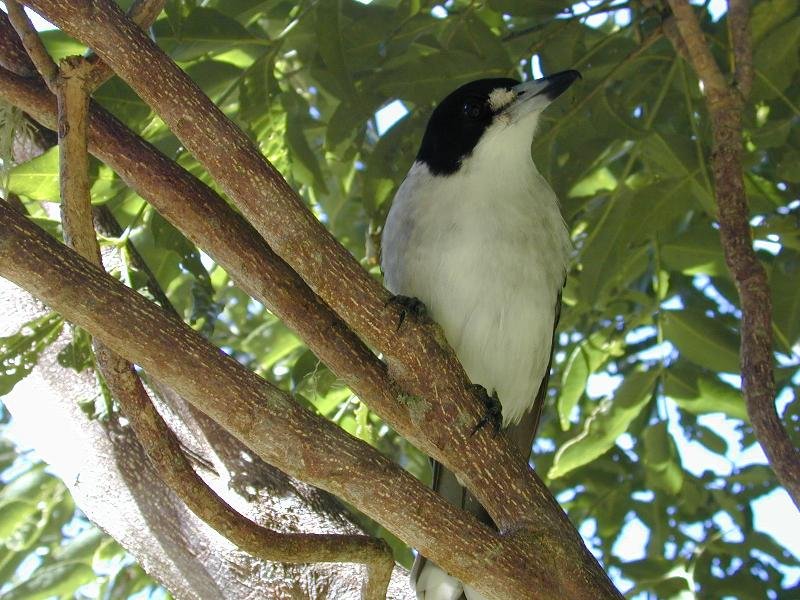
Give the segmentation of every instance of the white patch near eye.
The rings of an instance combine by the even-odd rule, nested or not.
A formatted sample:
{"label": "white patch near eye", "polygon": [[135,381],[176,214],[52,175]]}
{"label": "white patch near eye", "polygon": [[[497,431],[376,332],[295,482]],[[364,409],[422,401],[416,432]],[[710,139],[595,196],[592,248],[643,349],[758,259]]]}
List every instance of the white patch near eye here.
{"label": "white patch near eye", "polygon": [[503,88],[496,88],[489,94],[489,105],[493,111],[498,111],[512,102],[516,97],[516,93],[511,90]]}

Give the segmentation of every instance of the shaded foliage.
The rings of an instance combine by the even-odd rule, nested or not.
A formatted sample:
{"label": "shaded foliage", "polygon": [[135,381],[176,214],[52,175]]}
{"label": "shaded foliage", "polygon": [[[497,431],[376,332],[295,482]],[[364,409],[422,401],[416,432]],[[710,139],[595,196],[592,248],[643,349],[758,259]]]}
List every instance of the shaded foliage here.
{"label": "shaded foliage", "polygon": [[[731,462],[727,470],[699,466],[684,451],[695,442],[711,455],[732,456],[755,443],[737,385],[739,307],[719,244],[708,162],[710,132],[699,82],[660,32],[662,12],[639,3],[607,2],[573,6],[556,0],[464,2],[379,1],[366,5],[350,0],[294,3],[272,0],[171,0],[152,30],[155,39],[251,137],[337,238],[378,277],[379,233],[393,194],[412,161],[427,117],[436,101],[462,82],[489,76],[529,77],[532,66],[546,73],[576,67],[584,79],[546,113],[532,148],[536,164],[558,193],[577,250],[565,291],[551,393],[532,462],[613,575],[637,592],[673,596],[764,598],[781,594],[784,567],[799,568],[798,559],[754,526],[751,502],[777,489],[775,478],[765,465]],[[372,414],[283,324],[233,284],[230,277],[124,185],[106,166],[94,164],[93,200],[111,208],[181,315],[226,352],[354,434],[380,448],[418,476],[429,477],[426,459]],[[799,254],[800,80],[797,76],[800,17],[797,0],[768,0],[753,6],[755,88],[744,118],[748,191],[754,236],[773,288],[778,391],[793,438],[800,442],[797,394],[800,332]],[[214,184],[156,116],[120,80],[111,80],[94,97],[130,126],[207,183]],[[44,223],[49,219],[39,203],[57,198],[57,153],[53,151],[11,170],[9,186]],[[33,328],[40,334],[4,341],[3,390],[26,374],[29,354],[54,335],[52,317]],[[704,9],[701,22],[721,63],[729,49],[724,14],[716,20]],[[633,560],[615,547],[634,521],[645,530],[642,556]],[[59,31],[42,34],[56,58],[84,49]],[[125,264],[115,275],[140,290],[145,278]],[[392,104],[399,119],[384,131],[382,109]],[[409,562],[410,550],[387,534],[400,561]],[[79,567],[60,576],[64,582],[93,576]],[[71,355],[65,366],[86,366]],[[722,423],[734,436],[714,430]]]}

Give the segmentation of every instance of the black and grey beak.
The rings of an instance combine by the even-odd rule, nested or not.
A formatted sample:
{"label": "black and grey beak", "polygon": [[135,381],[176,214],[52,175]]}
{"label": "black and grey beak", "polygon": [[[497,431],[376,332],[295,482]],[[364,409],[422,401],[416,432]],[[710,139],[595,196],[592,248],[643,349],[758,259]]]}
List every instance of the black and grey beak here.
{"label": "black and grey beak", "polygon": [[543,97],[547,99],[547,105],[566,91],[568,87],[575,83],[575,79],[580,79],[581,74],[574,70],[570,69],[569,71],[562,71],[558,73],[516,85],[511,89],[517,93],[517,98],[515,103],[527,103],[530,98]]}

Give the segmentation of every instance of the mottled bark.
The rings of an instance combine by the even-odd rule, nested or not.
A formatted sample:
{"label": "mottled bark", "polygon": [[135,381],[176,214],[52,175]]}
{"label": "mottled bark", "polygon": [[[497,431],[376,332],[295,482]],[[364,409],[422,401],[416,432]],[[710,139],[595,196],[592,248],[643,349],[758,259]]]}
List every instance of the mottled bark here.
{"label": "mottled bark", "polygon": [[[292,476],[335,494],[381,523],[459,578],[478,580],[489,598],[552,597],[554,590],[564,590],[559,573],[539,570],[543,552],[557,552],[561,547],[536,546],[518,538],[500,536],[450,504],[364,442],[350,436],[332,423],[304,408],[210,344],[190,327],[164,313],[160,308],[59,244],[14,210],[0,202],[0,275],[22,286],[105,343],[112,350],[139,365],[219,423],[264,460]],[[582,581],[570,597],[593,597]],[[531,596],[532,585],[542,592]],[[197,377],[199,371],[213,376]]]}
{"label": "mottled bark", "polygon": [[383,353],[392,374],[406,392],[385,403],[384,396],[362,398],[416,445],[456,473],[484,504],[502,531],[528,527],[548,530],[583,547],[581,542],[545,488],[503,436],[493,436],[487,427],[472,437],[473,426],[482,418],[483,405],[478,401],[458,361],[434,326],[409,322],[397,332],[398,308],[387,304],[388,294],[333,237],[329,234],[253,144],[152,41],[109,2],[70,2],[32,1],[26,3],[95,50],[154,109],[211,174],[264,239],[367,344]]}
{"label": "mottled bark", "polygon": [[[32,447],[66,485],[85,514],[124,546],[149,574],[182,600],[259,600],[267,597],[283,600],[359,600],[364,568],[353,564],[320,563],[312,566],[265,562],[237,548],[197,518],[162,480],[149,461],[130,426],[113,415],[108,421],[89,419],[79,403],[100,395],[93,372],[62,368],[56,356],[72,338],[68,330],[39,356],[36,366],[2,401],[13,416],[24,447]],[[181,400],[169,392],[169,405],[159,404],[159,410],[180,433],[183,447],[212,461],[215,469],[199,468],[205,482],[241,513],[262,526],[281,531],[311,531],[319,533],[355,533],[359,531],[329,495],[289,477],[263,462],[220,430],[212,440],[199,434],[190,421],[191,432],[181,425],[170,407]],[[14,335],[24,325],[48,312],[46,307],[12,283],[0,277],[0,336]],[[412,600],[405,570],[396,569],[389,595],[391,600]],[[106,254],[105,261],[114,260],[114,256]]]}

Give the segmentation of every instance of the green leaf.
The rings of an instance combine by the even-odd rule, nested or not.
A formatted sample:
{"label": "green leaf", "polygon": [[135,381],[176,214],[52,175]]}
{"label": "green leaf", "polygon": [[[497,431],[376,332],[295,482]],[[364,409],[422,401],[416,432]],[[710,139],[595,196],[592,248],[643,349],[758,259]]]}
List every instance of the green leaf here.
{"label": "green leaf", "polygon": [[[59,175],[59,153],[57,147],[53,147],[38,157],[12,168],[9,175],[9,190],[28,199],[56,202],[60,200]],[[90,163],[90,177],[92,200],[94,204],[107,200],[122,188],[123,184],[108,167],[93,159]]]}
{"label": "green leaf", "polygon": [[23,582],[7,591],[3,596],[3,600],[42,600],[55,596],[71,596],[79,586],[95,581],[95,574],[91,567],[81,562],[63,562],[37,569]]}
{"label": "green leaf", "polygon": [[340,97],[347,98],[351,97],[356,93],[352,82],[344,53],[340,19],[341,7],[341,0],[329,0],[317,4],[315,8],[317,40],[322,59],[337,85],[337,92]]}
{"label": "green leaf", "polygon": [[0,545],[2,545],[19,529],[29,522],[38,520],[39,510],[35,504],[22,500],[12,500],[0,504]]}
{"label": "green leaf", "polygon": [[798,0],[762,0],[753,5],[750,21],[750,28],[753,45],[758,45],[761,40],[774,29],[784,23],[796,13],[798,9]]}
{"label": "green leaf", "polygon": [[92,96],[99,103],[127,125],[135,129],[139,127],[151,113],[151,109],[127,84],[117,77],[113,77],[99,88]]}
{"label": "green leaf", "polygon": [[60,350],[57,356],[58,364],[65,368],[71,368],[78,372],[82,372],[83,370],[92,366],[94,362],[91,337],[86,331],[79,327],[72,327],[72,340]]}
{"label": "green leaf", "polygon": [[328,125],[326,137],[326,148],[341,154],[343,149],[339,148],[342,144],[350,142],[360,133],[364,130],[369,120],[386,100],[381,96],[363,93],[353,100],[341,102],[332,115]]}
{"label": "green leaf", "polygon": [[555,16],[563,11],[571,5],[563,0],[490,0],[488,4],[492,9],[500,13],[512,14],[516,16],[523,16],[539,18]]}
{"label": "green leaf", "polygon": [[56,62],[63,58],[73,55],[81,55],[85,53],[87,49],[85,45],[77,41],[58,29],[43,31],[38,33],[50,55]]}
{"label": "green leaf", "polygon": [[316,153],[310,146],[303,130],[294,120],[290,119],[287,123],[287,143],[290,154],[291,166],[298,179],[304,183],[315,186],[323,192],[328,192],[321,166]]}
{"label": "green leaf", "polygon": [[50,201],[58,201],[60,197],[58,174],[59,174],[59,154],[58,147],[54,147],[37,157],[11,169],[9,179],[9,190],[19,195],[30,199]]}
{"label": "green leaf", "polygon": [[718,232],[709,227],[697,226],[691,228],[679,237],[661,245],[661,257],[665,265],[669,268],[689,275],[702,274],[713,276],[727,276],[728,272],[721,246]]}
{"label": "green leaf", "polygon": [[679,493],[683,485],[684,474],[675,442],[668,431],[666,422],[661,421],[646,428],[643,435],[644,449],[644,464],[646,468],[646,480],[648,488],[660,490],[671,495]]}
{"label": "green leaf", "polygon": [[700,424],[693,425],[695,432],[695,439],[711,451],[724,456],[729,452],[728,442],[712,430]]}
{"label": "green leaf", "polygon": [[569,357],[563,371],[560,392],[557,400],[559,419],[562,429],[566,431],[570,425],[570,415],[584,393],[589,375],[595,372],[612,354],[611,345],[605,342],[600,335],[595,335],[576,346]]}
{"label": "green leaf", "polygon": [[595,306],[603,304],[604,291],[609,288],[611,281],[619,271],[619,266],[625,256],[632,231],[629,220],[631,214],[632,196],[627,193],[610,195],[581,250],[581,259],[582,269],[579,276],[580,296],[583,301]]}
{"label": "green leaf", "polygon": [[245,45],[268,46],[270,41],[254,36],[237,21],[214,9],[203,7],[195,7],[182,22],[179,32],[173,30],[168,20],[161,19],[155,23],[154,28],[160,46],[177,61],[187,61],[198,58],[206,54],[226,52],[232,47]]}
{"label": "green leaf", "polygon": [[239,80],[243,73],[242,69],[227,62],[216,60],[205,60],[188,66],[186,71],[192,79],[213,102],[217,103],[221,100],[223,95],[229,92]]}
{"label": "green leaf", "polygon": [[691,195],[709,215],[716,216],[716,205],[712,192],[707,186],[701,172],[702,165],[698,164],[696,149],[688,136],[668,135],[652,133],[638,143],[642,157],[663,178],[670,179],[678,177],[687,179],[690,183]]}
{"label": "green leaf", "polygon": [[15,335],[0,338],[0,396],[9,393],[14,386],[32,371],[39,359],[41,352],[56,340],[62,331],[63,323],[62,318],[54,313],[49,313],[25,324]]}
{"label": "green leaf", "polygon": [[54,554],[54,558],[60,562],[69,561],[78,561],[88,563],[92,558],[97,548],[104,540],[109,539],[100,529],[93,527],[84,531],[64,545],[59,547]]}
{"label": "green leaf", "polygon": [[[429,53],[413,61],[404,62],[395,68],[388,68],[376,77],[378,90],[389,96],[409,100],[417,104],[428,104],[433,100],[441,99],[458,86],[478,78],[503,76],[508,74],[507,66],[478,62],[473,55],[460,51]],[[464,65],[470,65],[471,68],[464,69]]]}
{"label": "green leaf", "polygon": [[783,91],[795,80],[795,76],[798,66],[798,47],[800,43],[800,17],[795,17],[771,31],[754,49],[753,58],[753,66],[760,74],[770,82],[771,86],[765,85],[758,76],[754,80],[754,88],[753,93],[756,98],[773,98],[776,94],[775,89]]}
{"label": "green leaf", "polygon": [[590,462],[603,454],[615,444],[616,440],[628,427],[650,400],[659,369],[647,371],[636,370],[627,376],[612,400],[608,399],[601,401],[598,407],[586,420],[581,433],[564,444],[556,454],[553,465],[548,473],[548,478],[553,479],[564,476],[571,471]]}
{"label": "green leaf", "polygon": [[748,420],[746,408],[740,391],[719,379],[715,375],[706,372],[688,362],[681,360],[671,366],[666,372],[664,390],[665,395],[670,398],[683,410],[696,415],[721,412],[730,417],[742,420]]}
{"label": "green leaf", "polygon": [[800,288],[797,284],[797,277],[775,270],[770,279],[770,285],[772,296],[774,325],[777,331],[777,338],[787,351],[800,340]]}
{"label": "green leaf", "polygon": [[710,318],[695,310],[687,309],[680,311],[662,311],[662,325],[665,338],[675,345],[683,357],[711,370],[729,373],[739,373],[739,337],[717,320]]}

